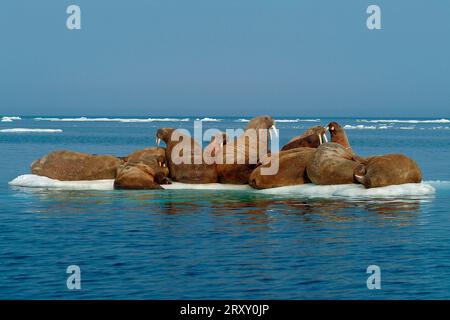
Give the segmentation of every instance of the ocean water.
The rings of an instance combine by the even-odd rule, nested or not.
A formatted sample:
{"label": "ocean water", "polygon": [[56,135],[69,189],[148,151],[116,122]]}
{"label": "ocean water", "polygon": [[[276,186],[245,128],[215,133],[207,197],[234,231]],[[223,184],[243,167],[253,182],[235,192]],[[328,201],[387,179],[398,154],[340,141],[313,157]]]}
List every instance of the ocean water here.
{"label": "ocean water", "polygon": [[[276,118],[282,144],[308,127],[336,120],[345,127],[354,150],[362,156],[391,153],[404,153],[415,159],[422,168],[425,184],[417,187],[405,186],[365,197],[351,186],[323,189],[286,188],[263,191],[210,189],[206,190],[177,189],[150,191],[79,190],[68,188],[33,188],[8,185],[9,180],[30,172],[29,167],[32,161],[53,150],[68,149],[89,153],[125,155],[135,150],[154,145],[156,130],[161,127],[182,127],[192,130],[194,117],[147,118],[101,117],[19,117],[15,115],[0,115],[0,286],[0,298],[5,299],[339,299],[450,299],[450,222],[448,206],[450,198],[450,123],[449,119]],[[204,118],[203,128],[244,128],[247,119],[235,118]],[[381,290],[368,290],[366,282],[368,265],[378,265],[381,270]],[[81,269],[81,290],[68,290],[66,267],[77,264]]]}

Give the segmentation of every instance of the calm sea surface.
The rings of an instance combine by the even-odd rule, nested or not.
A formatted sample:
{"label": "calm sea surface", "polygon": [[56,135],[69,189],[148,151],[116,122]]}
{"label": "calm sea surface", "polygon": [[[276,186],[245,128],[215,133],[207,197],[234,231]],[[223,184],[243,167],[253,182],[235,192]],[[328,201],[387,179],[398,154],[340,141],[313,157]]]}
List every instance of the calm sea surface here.
{"label": "calm sea surface", "polygon": [[[184,190],[142,191],[77,191],[11,187],[7,182],[27,172],[32,161],[53,150],[68,149],[83,152],[122,155],[153,145],[157,127],[182,127],[192,130],[194,117],[176,117],[172,119],[76,119],[23,117],[19,120],[0,121],[0,298],[5,299],[201,299],[205,298],[264,299],[450,299],[450,220],[448,206],[450,202],[450,121],[443,119],[397,119],[393,121],[378,121],[374,119],[336,119],[346,128],[353,149],[361,155],[404,153],[414,158],[422,168],[425,181],[435,188],[435,195],[364,200],[359,199],[311,198],[293,195],[271,195],[252,191]],[[310,126],[318,124],[325,125],[333,119],[313,119],[279,118],[277,123],[283,144]],[[217,118],[202,122],[205,128],[243,128],[246,123],[237,118]],[[77,264],[81,269],[81,291],[71,291],[66,288],[66,267]],[[378,265],[381,269],[382,290],[367,290],[368,265]],[[18,132],[18,129],[61,129],[54,132]]]}

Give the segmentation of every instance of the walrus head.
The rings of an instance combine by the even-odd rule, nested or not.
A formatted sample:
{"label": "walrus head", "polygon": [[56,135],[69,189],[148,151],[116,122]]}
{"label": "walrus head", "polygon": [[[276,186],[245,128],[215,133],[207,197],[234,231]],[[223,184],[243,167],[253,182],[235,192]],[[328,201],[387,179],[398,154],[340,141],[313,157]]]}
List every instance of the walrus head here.
{"label": "walrus head", "polygon": [[166,144],[169,142],[170,138],[172,135],[173,131],[175,131],[175,129],[173,128],[160,128],[157,130],[156,137],[156,142],[158,147],[159,147],[160,141],[163,140]]}
{"label": "walrus head", "polygon": [[259,130],[261,129],[265,129],[270,131],[268,132],[272,138],[272,133],[274,133],[278,138],[278,131],[276,130],[275,121],[272,117],[267,115],[262,115],[264,116],[259,116],[251,119],[247,125],[245,129],[246,131],[250,129],[251,129],[255,130],[258,136],[258,142],[259,140]]}
{"label": "walrus head", "polygon": [[247,123],[246,129],[257,129],[255,130],[262,129],[266,129],[275,128],[275,123],[274,119],[270,116],[266,115],[262,116],[259,116],[251,119],[248,124]]}
{"label": "walrus head", "polygon": [[331,137],[331,141],[340,144],[344,147],[348,149],[351,149],[347,136],[344,129],[336,122],[330,122],[326,128],[325,129],[330,132]]}
{"label": "walrus head", "polygon": [[308,134],[304,137],[307,138],[311,136],[315,136],[314,138],[318,137],[320,144],[320,145],[324,143],[328,142],[328,140],[326,134],[326,129],[323,127],[319,125],[318,126],[314,126],[308,129],[305,133],[306,134]]}
{"label": "walrus head", "polygon": [[359,164],[354,170],[354,177],[356,181],[362,184],[364,184],[365,177],[366,173],[366,168],[363,164]]}
{"label": "walrus head", "polygon": [[165,168],[167,167],[166,158],[165,156],[161,155],[160,154],[157,158],[157,162],[160,167]]}

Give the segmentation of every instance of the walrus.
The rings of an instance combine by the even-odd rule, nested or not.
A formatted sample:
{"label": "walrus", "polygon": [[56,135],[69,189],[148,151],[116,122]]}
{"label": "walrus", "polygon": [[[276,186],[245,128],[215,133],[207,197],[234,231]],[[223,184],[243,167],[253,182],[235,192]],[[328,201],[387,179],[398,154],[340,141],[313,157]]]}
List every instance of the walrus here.
{"label": "walrus", "polygon": [[279,167],[278,172],[274,175],[261,175],[261,167],[267,167],[269,164],[265,164],[254,169],[249,178],[249,183],[253,188],[262,189],[309,183],[311,183],[306,173],[306,167],[308,162],[317,149],[314,148],[306,148],[302,147],[300,148],[292,149],[285,151],[278,152],[279,162]]}
{"label": "walrus", "polygon": [[408,183],[420,183],[422,180],[421,170],[415,161],[405,155],[399,154],[387,154],[389,155],[375,156],[367,158],[365,163],[357,166],[354,171],[354,176],[356,180],[368,188],[382,187],[392,185],[396,185]]}
{"label": "walrus", "polygon": [[338,123],[333,121],[329,123],[325,130],[330,132],[331,140],[331,142],[333,142],[337,143],[341,145],[345,148],[351,151],[351,147],[348,138],[344,129]]}
{"label": "walrus", "polygon": [[[227,184],[248,184],[249,178],[252,172],[257,166],[259,159],[260,147],[266,153],[268,152],[269,132],[267,131],[265,137],[260,136],[260,129],[268,130],[275,127],[273,118],[267,115],[252,118],[247,125],[243,134],[222,146],[216,157],[216,165],[219,182]],[[266,142],[266,146],[259,145]]]}
{"label": "walrus", "polygon": [[149,166],[154,170],[156,175],[162,174],[163,176],[168,177],[169,175],[169,170],[167,166],[166,153],[166,149],[161,147],[150,147],[152,148],[147,148],[140,150],[135,151],[124,158],[125,162],[130,165],[137,163],[142,163]]}
{"label": "walrus", "polygon": [[354,152],[350,144],[346,133],[344,129],[338,123],[333,121],[329,123],[327,127],[325,127],[325,130],[330,132],[331,140],[331,142],[333,142],[337,143],[341,145],[347,150],[351,152],[353,156],[353,160],[363,163],[367,160],[365,158],[360,156],[355,153]]}
{"label": "walrus", "polygon": [[209,145],[204,149],[204,152],[209,155],[213,158],[215,158],[218,153],[223,145],[227,145],[226,144],[228,140],[228,136],[225,132],[218,131],[211,139],[211,141]]}
{"label": "walrus", "polygon": [[32,173],[38,175],[54,179],[65,181],[92,180],[109,179],[113,179],[116,177],[117,169],[124,163],[124,159],[119,158],[111,155],[95,155],[70,151],[66,150],[51,152],[45,156],[33,162],[31,166]]}
{"label": "walrus", "polygon": [[316,148],[320,146],[323,142],[321,136],[316,134],[312,134],[312,135],[297,139],[288,143],[281,148],[281,151],[285,151],[293,149],[302,147],[311,148]]}
{"label": "walrus", "polygon": [[354,160],[354,156],[350,150],[345,148],[340,144],[333,142],[329,142],[318,147],[307,163],[307,175],[311,182],[318,185],[350,184],[356,182],[354,175],[355,168],[361,163]]}
{"label": "walrus", "polygon": [[165,148],[146,148],[134,152],[124,158],[126,162],[119,167],[117,173],[114,183],[115,189],[160,189],[159,184],[171,184],[168,179],[169,171],[166,162]]}
{"label": "walrus", "polygon": [[328,141],[326,134],[326,129],[319,125],[308,128],[303,134],[302,134],[293,138],[285,145],[281,148],[281,151],[284,151],[301,147],[317,148],[319,146],[323,143]]}
{"label": "walrus", "polygon": [[[216,183],[218,179],[216,168],[214,164],[209,164],[204,161],[203,153],[200,145],[190,136],[182,131],[171,128],[159,128],[156,133],[157,141],[157,145],[162,139],[166,144],[166,158],[169,170],[169,175],[172,180],[185,183],[197,184],[208,183]],[[174,163],[173,154],[178,157],[177,161],[181,159],[179,163]],[[189,154],[184,154],[184,146],[190,149]]]}
{"label": "walrus", "polygon": [[288,143],[288,144],[293,142],[297,140],[299,140],[312,135],[320,135],[320,137],[325,139],[325,142],[329,142],[328,141],[326,137],[326,128],[320,125],[315,125],[317,126],[313,126],[306,129],[301,135],[293,137]]}
{"label": "walrus", "polygon": [[133,163],[132,164],[126,163],[119,167],[114,183],[114,188],[117,189],[162,189],[161,184],[165,183],[166,178],[161,170],[158,174],[153,168],[146,164],[142,162]]}

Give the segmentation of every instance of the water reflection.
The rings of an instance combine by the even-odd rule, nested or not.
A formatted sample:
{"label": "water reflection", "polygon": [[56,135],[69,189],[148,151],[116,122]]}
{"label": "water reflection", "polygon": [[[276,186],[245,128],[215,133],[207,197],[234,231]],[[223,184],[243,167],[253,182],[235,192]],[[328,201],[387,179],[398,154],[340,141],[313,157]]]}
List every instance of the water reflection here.
{"label": "water reflection", "polygon": [[290,216],[308,222],[345,222],[375,219],[397,220],[405,223],[416,218],[421,211],[422,204],[427,202],[423,199],[382,199],[360,200],[332,199],[298,199],[291,197],[282,198],[278,197],[268,198],[268,195],[244,191],[233,191],[221,192],[217,191],[181,190],[141,191],[79,191],[53,190],[34,188],[16,188],[9,190],[22,200],[31,204],[30,209],[40,213],[55,214],[85,213],[98,214],[112,214],[117,211],[166,215],[199,215],[206,214],[216,217],[236,217],[235,222],[243,224],[268,225],[274,220]]}

